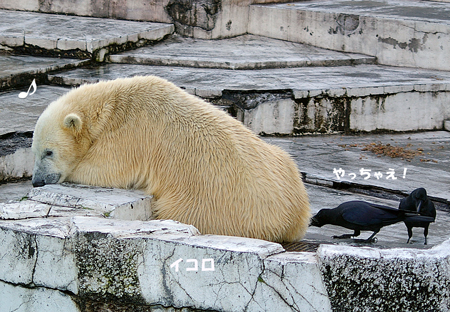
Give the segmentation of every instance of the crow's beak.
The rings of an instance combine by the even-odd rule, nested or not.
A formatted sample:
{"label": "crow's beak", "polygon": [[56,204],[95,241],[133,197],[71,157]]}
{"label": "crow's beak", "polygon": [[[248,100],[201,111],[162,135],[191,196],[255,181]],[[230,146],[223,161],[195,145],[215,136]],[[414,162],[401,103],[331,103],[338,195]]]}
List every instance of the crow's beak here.
{"label": "crow's beak", "polygon": [[417,207],[416,208],[418,214],[420,214],[421,204],[422,206],[422,201],[421,199],[418,203]]}
{"label": "crow's beak", "polygon": [[320,227],[320,225],[318,221],[315,217],[316,216],[312,217],[310,220],[310,222],[309,226],[315,226]]}

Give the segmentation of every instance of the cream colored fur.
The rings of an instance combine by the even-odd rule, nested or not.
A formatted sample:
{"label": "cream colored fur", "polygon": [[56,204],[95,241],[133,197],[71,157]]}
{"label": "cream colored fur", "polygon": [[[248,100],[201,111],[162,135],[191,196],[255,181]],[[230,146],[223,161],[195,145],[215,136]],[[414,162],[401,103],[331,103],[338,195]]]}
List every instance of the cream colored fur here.
{"label": "cream colored fur", "polygon": [[[208,233],[258,238],[277,242],[299,240],[304,236],[310,217],[308,197],[296,166],[287,153],[276,147],[265,143],[239,122],[212,105],[185,92],[171,83],[158,77],[149,76],[123,79],[82,86],[69,92],[50,105],[37,122],[32,150],[36,153],[36,175],[54,172],[61,175],[58,182],[66,181],[110,187],[142,189],[155,197],[154,217],[160,219],[171,219],[196,226],[204,235]],[[49,160],[43,164],[47,150],[54,151]]]}

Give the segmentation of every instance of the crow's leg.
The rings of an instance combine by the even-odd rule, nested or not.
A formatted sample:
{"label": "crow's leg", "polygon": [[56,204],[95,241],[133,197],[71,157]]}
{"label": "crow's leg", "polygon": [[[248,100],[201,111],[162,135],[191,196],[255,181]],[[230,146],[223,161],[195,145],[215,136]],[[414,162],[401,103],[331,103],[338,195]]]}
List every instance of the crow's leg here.
{"label": "crow's leg", "polygon": [[412,231],[412,227],[407,226],[409,227],[407,227],[408,233],[408,237],[407,244],[409,244],[413,234]]}
{"label": "crow's leg", "polygon": [[381,230],[379,229],[375,231],[374,231],[371,236],[364,241],[364,242],[371,243],[375,243],[377,240],[376,236],[375,238],[374,236]]}
{"label": "crow's leg", "polygon": [[345,234],[338,236],[333,236],[334,239],[346,239],[359,236],[360,234],[360,230],[354,230],[354,233],[352,234]]}
{"label": "crow's leg", "polygon": [[427,241],[428,229],[429,223],[428,225],[424,227],[424,234],[425,240],[424,245],[427,245]]}
{"label": "crow's leg", "polygon": [[379,228],[378,230],[374,231],[370,237],[366,239],[354,239],[353,241],[357,243],[376,243],[378,238],[374,237],[380,230]]}

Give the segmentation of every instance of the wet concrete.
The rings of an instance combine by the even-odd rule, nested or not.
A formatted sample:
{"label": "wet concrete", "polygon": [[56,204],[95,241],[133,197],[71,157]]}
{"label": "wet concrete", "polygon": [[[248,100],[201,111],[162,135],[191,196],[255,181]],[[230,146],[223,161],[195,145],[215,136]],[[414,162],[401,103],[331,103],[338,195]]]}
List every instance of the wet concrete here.
{"label": "wet concrete", "polygon": [[307,8],[314,11],[320,10],[336,12],[341,12],[347,14],[357,14],[383,17],[388,16],[394,18],[409,19],[429,21],[434,21],[442,23],[450,24],[450,7],[444,3],[438,3],[434,1],[421,1],[417,0],[399,1],[384,1],[380,0],[358,1],[352,1],[341,0],[337,1],[316,1],[279,4],[276,6],[283,7],[300,7]]}
{"label": "wet concrete", "polygon": [[[429,132],[394,134],[330,135],[304,136],[287,138],[264,138],[268,142],[280,146],[294,157],[300,169],[312,182],[316,179],[327,181],[332,184],[337,183],[352,184],[360,187],[374,190],[381,189],[388,190],[393,193],[400,193],[407,194],[417,188],[422,187],[426,188],[429,196],[450,204],[450,194],[449,190],[450,180],[450,133],[445,131],[431,131]],[[393,157],[362,150],[366,145],[380,143],[385,146],[389,144],[395,147],[403,147],[404,149],[417,152],[415,157],[410,160],[400,157]],[[334,169],[338,170],[342,168],[346,173],[338,179],[337,174],[333,173]],[[365,173],[361,174],[360,169],[370,170],[370,177]],[[395,179],[388,177],[393,170]],[[379,172],[383,174],[378,179],[375,174]],[[402,154],[407,155],[406,150]]]}
{"label": "wet concrete", "polygon": [[15,55],[0,50],[0,90],[21,86],[29,85],[33,79],[37,79],[38,83],[46,80],[46,73],[57,70],[70,69],[88,64],[90,62],[86,60],[61,59],[56,58]]}
{"label": "wet concrete", "polygon": [[359,54],[345,53],[322,49],[307,45],[257,36],[249,35],[240,36],[235,38],[220,40],[204,40],[180,37],[175,35],[170,39],[154,45],[110,56],[109,61],[117,63],[176,66],[191,67],[234,69],[251,69],[297,67],[310,66],[339,66],[375,63],[375,58]]}
{"label": "wet concrete", "polygon": [[[436,222],[430,224],[428,238],[428,244],[424,246],[424,241],[423,228],[414,228],[411,243],[405,244],[408,238],[407,229],[403,222],[385,227],[376,235],[377,243],[360,243],[356,242],[352,239],[332,239],[333,235],[352,234],[354,231],[333,225],[325,225],[321,228],[315,227],[310,227],[303,241],[312,243],[323,244],[336,244],[362,247],[367,246],[379,248],[410,248],[427,249],[437,245],[447,240],[450,235],[450,228],[447,226],[450,221],[450,216],[449,211],[437,210]],[[356,200],[361,200],[381,204],[395,208],[398,208],[399,200],[394,200],[384,199],[346,191],[310,184],[306,184],[307,189],[311,204],[311,210],[313,214],[317,213],[321,208],[334,208],[347,201]],[[361,232],[361,235],[356,239],[366,239],[373,233],[369,231]]]}
{"label": "wet concrete", "polygon": [[223,90],[292,90],[302,92],[299,96],[303,98],[303,92],[317,93],[333,90],[339,90],[344,93],[348,90],[366,95],[411,91],[416,87],[423,91],[436,91],[450,89],[450,72],[441,72],[407,68],[370,65],[327,67],[309,67],[280,69],[240,70],[215,69],[201,68],[195,69],[183,67],[112,64],[108,64],[93,68],[81,68],[62,73],[49,75],[49,79],[56,82],[71,85],[140,75],[156,75],[167,79],[188,90],[195,90],[203,96],[212,97],[221,95]]}
{"label": "wet concrete", "polygon": [[[141,46],[161,39],[174,31],[173,25],[160,23],[125,21],[109,19],[69,16],[61,15],[0,10],[0,48],[12,49],[16,51],[29,53],[67,57],[73,56],[77,58],[88,58],[96,54],[100,49],[107,48],[112,51],[120,51]],[[98,59],[103,60],[104,55],[100,55]]]}

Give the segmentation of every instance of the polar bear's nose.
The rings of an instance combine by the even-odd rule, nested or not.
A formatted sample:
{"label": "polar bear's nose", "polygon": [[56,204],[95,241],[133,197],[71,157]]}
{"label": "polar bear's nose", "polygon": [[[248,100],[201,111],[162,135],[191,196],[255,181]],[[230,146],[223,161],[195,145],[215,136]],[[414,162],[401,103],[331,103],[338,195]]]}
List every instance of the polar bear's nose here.
{"label": "polar bear's nose", "polygon": [[43,180],[35,180],[33,177],[32,183],[33,187],[41,187],[45,185],[45,181]]}

